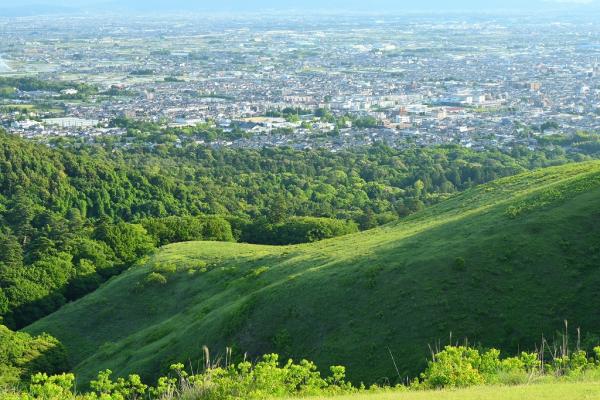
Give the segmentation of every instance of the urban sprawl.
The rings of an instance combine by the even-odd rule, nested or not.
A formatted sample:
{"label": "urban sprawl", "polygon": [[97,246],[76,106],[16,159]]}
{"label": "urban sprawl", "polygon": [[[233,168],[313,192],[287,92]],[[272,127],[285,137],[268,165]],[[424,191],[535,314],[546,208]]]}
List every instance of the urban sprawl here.
{"label": "urban sprawl", "polygon": [[518,145],[534,148],[542,136],[600,130],[600,26],[582,17],[554,21],[551,17],[489,16],[335,16],[320,15],[296,17],[277,14],[239,17],[171,16],[144,17],[56,17],[0,19],[0,75],[8,86],[17,79],[32,77],[42,82],[68,82],[73,86],[20,88],[4,87],[0,93],[0,123],[11,133],[40,140],[69,136],[92,142],[108,136],[120,137],[125,147],[132,130],[125,121],[146,121],[165,129],[164,139],[178,146],[186,141],[218,147],[258,148],[283,145],[298,149],[321,147],[332,151],[381,142],[391,146],[457,144],[475,149],[508,148]]}

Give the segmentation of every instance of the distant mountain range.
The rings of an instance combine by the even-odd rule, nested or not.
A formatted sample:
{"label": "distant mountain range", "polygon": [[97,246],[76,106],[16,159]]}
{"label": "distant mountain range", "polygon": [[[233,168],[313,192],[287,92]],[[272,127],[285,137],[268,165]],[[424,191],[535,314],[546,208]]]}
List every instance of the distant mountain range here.
{"label": "distant mountain range", "polygon": [[0,3],[0,16],[9,17],[36,16],[35,15],[64,14],[81,11],[79,9],[65,6],[46,4],[4,5]]}
{"label": "distant mountain range", "polygon": [[390,0],[373,0],[369,1],[357,0],[291,0],[284,1],[270,0],[233,0],[211,1],[173,0],[167,2],[158,0],[53,0],[22,0],[18,5],[10,4],[0,5],[0,15],[7,16],[23,16],[72,13],[117,12],[129,11],[134,12],[176,12],[185,11],[208,12],[245,12],[260,11],[269,9],[283,11],[287,10],[314,11],[319,10],[356,12],[361,11],[381,12],[390,11],[398,12],[403,11],[441,11],[486,10],[536,10],[541,11],[559,8],[566,9],[592,8],[598,10],[598,0],[535,0],[526,2],[515,0],[492,0],[484,2],[473,0],[444,1],[440,0],[424,0],[417,2]]}

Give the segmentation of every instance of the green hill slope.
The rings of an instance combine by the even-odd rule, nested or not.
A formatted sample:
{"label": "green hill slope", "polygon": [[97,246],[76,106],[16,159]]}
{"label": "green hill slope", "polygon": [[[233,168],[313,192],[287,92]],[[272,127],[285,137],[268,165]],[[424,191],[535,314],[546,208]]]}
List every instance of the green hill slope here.
{"label": "green hill slope", "polygon": [[176,360],[191,360],[196,368],[203,344],[214,351],[223,351],[228,344],[252,357],[267,352],[279,352],[286,356],[311,358],[321,365],[346,364],[351,380],[371,382],[397,376],[388,349],[393,353],[402,375],[413,375],[423,368],[429,345],[452,336],[512,350],[534,347],[543,333],[550,337],[566,319],[586,332],[600,332],[600,315],[597,311],[600,292],[600,163],[594,162],[547,169],[493,182],[464,193],[402,221],[367,232],[307,245],[277,247],[205,242],[181,243],[164,247],[143,266],[135,267],[108,282],[97,291],[26,328],[29,333],[49,332],[67,345],[71,360],[82,381],[86,381],[100,369],[111,368],[119,375],[134,371],[149,379]]}

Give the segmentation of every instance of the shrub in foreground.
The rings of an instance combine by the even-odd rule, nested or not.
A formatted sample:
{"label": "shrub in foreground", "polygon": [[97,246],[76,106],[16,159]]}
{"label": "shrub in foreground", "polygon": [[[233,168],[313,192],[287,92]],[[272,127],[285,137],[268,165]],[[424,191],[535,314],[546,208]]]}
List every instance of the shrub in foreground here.
{"label": "shrub in foreground", "polygon": [[448,346],[434,355],[427,368],[411,386],[417,389],[424,389],[457,388],[485,384],[520,384],[530,382],[535,379],[546,377],[559,378],[566,378],[577,377],[592,371],[600,372],[600,346],[594,349],[595,356],[590,356],[582,349],[571,352],[566,348],[548,354],[544,352],[532,353],[523,352],[517,356],[500,359],[500,351],[496,349],[484,351],[464,346]]}
{"label": "shrub in foreground", "polygon": [[500,350],[492,349],[482,352],[476,349],[464,346],[446,346],[443,350],[434,355],[427,368],[421,375],[421,381],[414,385],[429,389],[434,389],[450,387],[466,387],[484,384],[500,383],[501,378],[505,377],[532,373],[539,370],[541,364],[537,354],[523,352],[520,356],[500,359]]}
{"label": "shrub in foreground", "polygon": [[138,375],[131,375],[127,378],[117,378],[116,382],[111,379],[112,372],[108,370],[100,372],[97,378],[90,383],[91,392],[78,395],[74,393],[74,374],[66,374],[51,376],[42,373],[32,376],[28,391],[24,393],[10,392],[0,393],[0,398],[14,400],[128,400],[154,399],[159,400],[175,399],[198,400],[243,400],[262,399],[274,397],[291,397],[315,395],[330,395],[351,393],[359,391],[345,380],[345,368],[341,366],[330,367],[330,377],[322,377],[315,364],[305,359],[295,364],[291,359],[281,366],[277,353],[263,356],[262,360],[254,364],[246,361],[221,367],[210,367],[200,374],[187,374],[182,364],[171,365],[171,375],[159,378],[156,387],[149,387],[143,383]]}
{"label": "shrub in foreground", "polygon": [[[589,356],[583,349],[570,353],[566,348],[560,353],[555,353],[546,361],[543,353],[532,353],[522,352],[519,356],[500,358],[500,351],[495,349],[481,350],[466,346],[448,346],[434,354],[425,371],[409,385],[390,386],[357,387],[345,381],[345,368],[341,366],[330,367],[329,376],[323,378],[314,363],[306,360],[295,363],[291,360],[281,365],[277,354],[266,355],[255,365],[247,361],[221,366],[208,366],[203,373],[190,374],[185,371],[183,364],[172,365],[170,375],[158,379],[156,386],[150,387],[143,383],[138,375],[112,380],[110,370],[100,372],[97,378],[90,383],[91,392],[76,395],[73,388],[75,379],[72,374],[49,376],[43,373],[33,374],[27,393],[0,391],[0,398],[10,400],[184,400],[250,400],[315,396],[330,396],[363,392],[399,391],[456,388],[490,384],[515,384],[562,379],[580,378],[588,375],[597,380],[600,375],[600,346],[594,349],[595,356]],[[206,360],[210,359],[206,349]]]}

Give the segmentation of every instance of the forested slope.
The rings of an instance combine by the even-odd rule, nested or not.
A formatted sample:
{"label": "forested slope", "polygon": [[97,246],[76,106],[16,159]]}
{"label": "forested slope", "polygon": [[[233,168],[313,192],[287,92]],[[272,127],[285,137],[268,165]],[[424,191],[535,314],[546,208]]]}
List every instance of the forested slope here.
{"label": "forested slope", "polygon": [[159,245],[188,240],[232,240],[268,244],[286,244],[310,242],[367,229],[405,216],[469,187],[534,167],[569,162],[575,157],[555,149],[533,152],[523,149],[510,153],[473,151],[457,147],[395,150],[379,146],[334,154],[326,151],[296,151],[288,149],[241,150],[217,149],[193,145],[182,148],[165,146],[121,148],[102,145],[53,144],[54,148],[28,141],[0,132],[0,316],[11,328],[19,328],[92,291],[107,279],[125,269]]}

